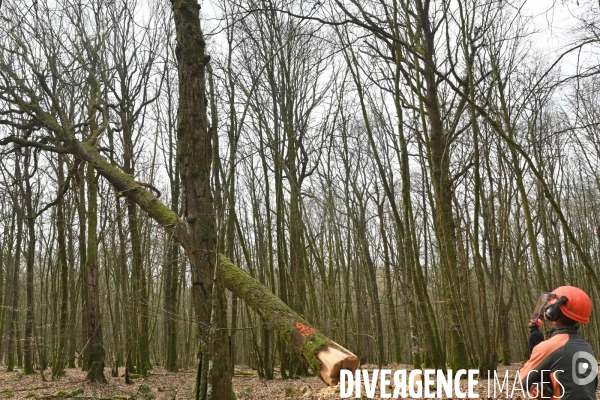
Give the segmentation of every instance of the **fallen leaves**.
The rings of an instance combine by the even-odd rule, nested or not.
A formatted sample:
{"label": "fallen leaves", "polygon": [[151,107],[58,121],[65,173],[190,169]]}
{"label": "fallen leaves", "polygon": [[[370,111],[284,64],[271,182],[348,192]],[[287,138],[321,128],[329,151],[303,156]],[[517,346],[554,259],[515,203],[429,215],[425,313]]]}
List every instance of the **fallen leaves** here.
{"label": "fallen leaves", "polygon": [[[195,374],[191,371],[175,373],[170,373],[161,368],[155,367],[147,378],[135,379],[131,385],[126,385],[124,377],[110,378],[108,385],[87,383],[85,379],[86,373],[75,369],[68,369],[65,376],[57,381],[42,382],[40,375],[24,376],[20,373],[0,371],[0,400],[9,399],[54,399],[63,398],[80,399],[141,400],[193,400],[194,380]],[[233,381],[234,390],[239,400],[283,400],[287,399],[310,400],[331,400],[340,398],[340,386],[327,387],[316,377],[287,380],[277,379],[268,381],[260,379],[252,369],[238,366]],[[487,379],[479,379],[478,390],[481,398],[487,399]],[[498,367],[498,374],[503,376],[506,370],[510,371],[509,375],[514,377],[514,373],[522,365],[515,364],[509,367]],[[392,365],[385,368],[393,370],[403,369],[412,370],[409,365]],[[371,365],[360,367],[372,370],[378,367]],[[498,394],[494,399],[507,399]],[[466,390],[466,380],[460,384]],[[514,400],[522,397],[515,395]]]}

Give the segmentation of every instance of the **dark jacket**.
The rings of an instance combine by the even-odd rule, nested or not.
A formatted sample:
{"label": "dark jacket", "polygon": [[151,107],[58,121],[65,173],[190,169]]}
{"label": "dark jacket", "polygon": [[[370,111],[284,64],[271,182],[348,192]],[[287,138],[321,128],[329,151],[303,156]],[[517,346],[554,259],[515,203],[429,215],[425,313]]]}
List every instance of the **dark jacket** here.
{"label": "dark jacket", "polygon": [[544,341],[544,336],[542,332],[536,327],[532,329],[529,337],[529,355],[531,356],[534,347],[536,346],[543,341]]}
{"label": "dark jacket", "polygon": [[[554,332],[551,338],[538,344],[534,349],[530,358],[520,371],[521,386],[525,389],[530,388],[531,395],[540,398],[543,394],[545,398],[569,400],[596,400],[595,391],[598,383],[597,368],[597,363],[594,352],[591,347],[578,333],[578,327],[561,327]],[[540,393],[539,387],[543,387],[543,393]]]}

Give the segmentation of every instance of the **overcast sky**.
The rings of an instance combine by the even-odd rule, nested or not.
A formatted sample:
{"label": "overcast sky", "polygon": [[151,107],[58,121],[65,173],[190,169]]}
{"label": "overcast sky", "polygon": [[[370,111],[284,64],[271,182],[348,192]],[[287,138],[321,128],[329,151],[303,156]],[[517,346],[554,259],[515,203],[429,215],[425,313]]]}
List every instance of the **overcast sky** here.
{"label": "overcast sky", "polygon": [[[549,0],[530,0],[525,3],[524,13],[533,17],[531,29],[535,31],[534,38],[534,46],[543,54],[548,56],[550,62],[554,60],[569,47],[575,43],[579,36],[576,32],[581,23],[582,18],[588,19],[593,14],[598,15],[598,2],[594,0],[559,0],[555,1]],[[563,73],[574,73],[578,61],[589,60],[590,55],[597,60],[597,54],[591,46],[580,52],[574,52],[565,58],[562,64]]]}

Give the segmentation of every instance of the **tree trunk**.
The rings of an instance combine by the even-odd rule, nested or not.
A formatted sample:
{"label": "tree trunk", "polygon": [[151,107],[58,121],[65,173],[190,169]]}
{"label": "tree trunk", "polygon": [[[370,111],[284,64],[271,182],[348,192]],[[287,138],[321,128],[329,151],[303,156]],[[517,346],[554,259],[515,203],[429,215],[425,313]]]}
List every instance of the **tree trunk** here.
{"label": "tree trunk", "polygon": [[397,314],[396,306],[393,299],[394,287],[392,284],[391,275],[391,263],[389,255],[389,247],[386,230],[385,223],[383,206],[383,202],[377,205],[380,221],[380,234],[382,239],[384,258],[383,256],[385,279],[385,294],[388,312],[392,330],[391,335],[391,341],[393,345],[393,354],[391,358],[394,363],[400,363],[401,359],[401,344],[400,331]]}
{"label": "tree trunk", "polygon": [[[165,273],[165,297],[164,301],[165,309],[165,336],[166,358],[166,369],[170,372],[178,372],[177,340],[178,336],[177,329],[177,317],[179,276],[179,260],[180,254],[179,247],[175,240],[171,240],[169,254],[169,258],[166,263],[167,267]],[[171,193],[171,210],[175,213],[179,213],[180,191],[180,178],[179,165],[176,159],[176,148],[174,130],[175,121],[171,118],[172,113],[171,110],[171,92],[169,91],[167,95],[169,99],[168,104],[168,132],[169,147],[168,170]],[[167,87],[170,88],[171,80],[166,80]]]}
{"label": "tree trunk", "polygon": [[[141,237],[141,225],[138,219],[137,205],[132,201],[127,199],[126,203],[132,255],[131,281],[132,285],[133,305],[133,311],[136,318],[135,330],[137,341],[137,349],[135,361],[138,373],[145,376],[151,367],[149,354],[148,331],[148,300],[146,284],[146,277],[142,262]],[[123,172],[135,176],[134,171],[133,138],[132,127],[129,119],[123,116],[123,142],[124,164]]]}
{"label": "tree trunk", "polygon": [[96,382],[107,383],[104,373],[104,351],[102,343],[102,337],[100,321],[98,298],[98,269],[97,250],[98,246],[97,233],[97,201],[98,189],[96,180],[94,166],[88,165],[86,177],[88,185],[88,214],[87,212],[88,226],[87,257],[86,263],[87,281],[87,314],[88,318],[87,335],[87,341],[86,345],[89,349],[89,357],[87,361],[87,375],[86,380],[90,382]]}
{"label": "tree trunk", "polygon": [[120,203],[118,201],[116,205],[117,211],[117,227],[119,239],[119,254],[120,282],[121,301],[123,312],[123,330],[125,342],[125,369],[126,383],[131,383],[129,380],[129,372],[134,372],[132,357],[132,340],[133,342],[131,323],[131,305],[128,280],[129,276],[127,265],[126,238],[122,224],[122,215]]}
{"label": "tree trunk", "polygon": [[[5,281],[3,294],[0,298],[0,361],[3,358],[5,321],[6,311],[8,307],[8,303],[10,300],[9,296],[10,290],[9,291],[10,277],[10,268],[13,258],[12,254],[14,245],[15,223],[16,216],[14,212],[11,218],[10,230],[6,238],[6,249],[6,253],[3,253],[0,257],[3,264],[6,265],[6,274],[0,273],[0,286],[2,283],[4,277]],[[0,268],[0,271],[4,271],[4,268]]]}
{"label": "tree trunk", "polygon": [[[66,338],[68,330],[68,282],[69,268],[67,262],[65,227],[64,204],[63,198],[60,198],[57,203],[56,214],[57,237],[58,245],[58,260],[60,275],[60,293],[61,297],[59,330],[58,337],[58,345],[56,349],[54,364],[52,370],[52,376],[54,380],[64,374],[66,358]],[[60,192],[65,182],[63,155],[58,154],[58,184]]]}
{"label": "tree trunk", "polygon": [[[232,264],[226,258],[221,257],[220,269],[224,271],[219,276],[223,281],[224,286],[235,293],[272,325],[278,332],[296,351],[301,353],[301,358],[309,367],[321,372],[321,375],[329,376],[332,385],[335,380],[335,371],[341,368],[356,369],[359,363],[358,358],[348,351],[340,350],[344,356],[329,358],[340,361],[340,365],[323,367],[323,359],[328,358],[317,353],[326,353],[323,347],[328,346],[334,349],[343,349],[320,333],[312,330],[310,326],[279,299],[257,281],[246,273]],[[184,221],[180,220],[176,214],[132,178],[108,163],[93,147],[81,142],[72,142],[69,148],[77,157],[94,165],[101,174],[118,190],[133,200],[182,244],[189,255],[192,242]],[[201,285],[197,275],[193,275],[193,282],[197,282],[194,286],[199,289]],[[228,371],[228,366],[224,365],[224,369]],[[296,326],[296,322],[303,325]],[[197,260],[190,257],[191,261]],[[329,371],[323,372],[328,367]],[[307,337],[302,336],[303,332]]]}
{"label": "tree trunk", "polygon": [[470,365],[467,350],[463,327],[464,304],[462,283],[464,280],[460,275],[456,249],[456,229],[452,207],[453,201],[453,190],[450,169],[450,132],[444,129],[438,91],[438,85],[435,68],[435,28],[432,24],[429,12],[429,3],[417,0],[417,6],[421,23],[422,44],[424,57],[423,70],[423,76],[425,83],[424,92],[422,98],[428,113],[429,125],[429,141],[428,154],[432,184],[434,189],[435,206],[434,213],[436,235],[438,240],[441,269],[444,277],[446,297],[452,328],[450,334],[451,342],[450,367],[455,370]]}
{"label": "tree trunk", "polygon": [[177,349],[177,320],[176,316],[177,308],[178,267],[179,247],[173,242],[169,249],[169,258],[166,263],[167,263],[165,282],[165,326],[166,362],[165,366],[168,372],[178,372]]}
{"label": "tree trunk", "polygon": [[373,260],[370,253],[368,240],[366,234],[367,230],[366,213],[366,204],[360,202],[358,205],[359,209],[358,224],[358,231],[359,241],[365,260],[367,267],[370,289],[370,293],[376,326],[377,363],[380,368],[388,362],[384,351],[384,338],[380,299],[377,284],[377,277]]}
{"label": "tree trunk", "polygon": [[78,241],[79,255],[79,264],[78,279],[80,283],[81,309],[81,318],[80,325],[81,329],[79,333],[81,340],[80,358],[77,365],[82,368],[82,371],[87,371],[89,355],[89,347],[85,346],[88,339],[87,335],[88,317],[87,282],[86,266],[87,252],[86,234],[87,226],[86,206],[85,195],[85,165],[81,164],[77,172],[76,178],[78,187],[76,193],[76,198],[79,229]]}
{"label": "tree trunk", "polygon": [[[69,332],[68,337],[69,339],[67,355],[67,364],[68,368],[76,368],[75,360],[76,342],[77,336],[75,335],[77,318],[77,292],[76,288],[77,284],[75,264],[74,236],[73,238],[74,229],[67,229],[68,239],[69,269],[69,284],[71,296],[70,295],[69,314]],[[71,214],[69,220],[69,226],[73,226],[74,218],[73,214]]]}
{"label": "tree trunk", "polygon": [[178,139],[178,159],[183,190],[185,217],[188,224],[189,240],[186,250],[190,260],[194,306],[198,322],[201,326],[198,371],[202,371],[197,398],[223,400],[232,397],[231,374],[229,366],[229,336],[225,334],[227,327],[226,314],[226,303],[224,292],[220,290],[218,281],[213,285],[216,275],[216,257],[217,235],[210,181],[212,157],[211,138],[207,124],[207,108],[205,70],[209,58],[205,53],[205,43],[199,20],[199,6],[196,0],[172,0],[177,40],[176,56],[178,61],[179,79],[179,103],[177,135]]}
{"label": "tree trunk", "polygon": [[25,332],[24,353],[24,362],[23,375],[29,375],[35,373],[33,366],[33,325],[34,321],[33,312],[33,271],[35,252],[35,220],[32,202],[32,198],[31,177],[29,169],[29,164],[31,160],[31,150],[27,148],[24,159],[24,169],[25,189],[24,198],[27,212],[28,242],[26,262],[26,290],[27,306]]}
{"label": "tree trunk", "polygon": [[[18,298],[19,278],[21,255],[23,223],[22,213],[17,211],[17,221],[16,244],[14,248],[15,253],[11,281],[11,291],[9,313],[10,317],[9,319],[7,332],[8,336],[7,351],[7,371],[10,372],[14,371],[15,363],[15,348],[18,341],[17,329],[18,309]],[[18,157],[15,163],[15,179],[21,180],[20,163]]]}
{"label": "tree trunk", "polygon": [[249,306],[274,328],[285,341],[289,343],[307,367],[313,370],[327,385],[336,385],[339,381],[339,373],[341,369],[357,370],[360,360],[353,354],[310,326],[307,322],[264,286],[244,271],[234,265],[225,256],[219,256],[219,275],[225,287],[238,295]]}

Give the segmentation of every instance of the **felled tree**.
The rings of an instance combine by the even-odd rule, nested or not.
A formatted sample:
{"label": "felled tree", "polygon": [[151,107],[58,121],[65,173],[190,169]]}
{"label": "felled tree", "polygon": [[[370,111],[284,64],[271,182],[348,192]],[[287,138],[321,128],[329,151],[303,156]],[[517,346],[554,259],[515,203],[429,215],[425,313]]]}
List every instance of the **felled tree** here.
{"label": "felled tree", "polygon": [[[14,119],[5,119],[1,122],[23,129],[24,136],[10,136],[0,139],[0,145],[12,144],[72,155],[77,159],[88,163],[122,195],[134,202],[166,230],[182,246],[190,260],[195,311],[204,331],[201,340],[199,372],[203,372],[203,383],[199,388],[199,397],[211,399],[225,399],[231,396],[231,379],[229,367],[229,350],[227,336],[219,333],[226,327],[224,298],[221,284],[233,291],[272,325],[300,356],[302,360],[328,384],[336,384],[340,368],[356,369],[359,363],[358,358],[317,331],[260,283],[222,257],[217,265],[215,224],[210,185],[211,150],[206,115],[205,68],[210,58],[205,54],[205,45],[198,14],[199,7],[196,0],[172,0],[178,45],[177,50],[179,78],[178,153],[186,212],[184,220],[162,202],[129,174],[123,172],[101,155],[97,147],[99,138],[108,127],[107,105],[100,96],[94,98],[89,110],[97,110],[103,115],[102,124],[93,129],[95,124],[73,121],[61,106],[60,91],[68,84],[62,81],[59,65],[53,64],[49,75],[28,54],[28,45],[12,33],[14,49],[12,54],[19,54],[22,70],[16,71],[10,60],[0,57],[1,86],[6,89],[2,99],[11,104],[16,114]],[[102,83],[79,57],[83,70],[90,74],[88,81],[94,87]],[[92,130],[85,140],[79,140],[76,127],[83,125]],[[27,73],[32,79],[20,79],[21,73]]]}

